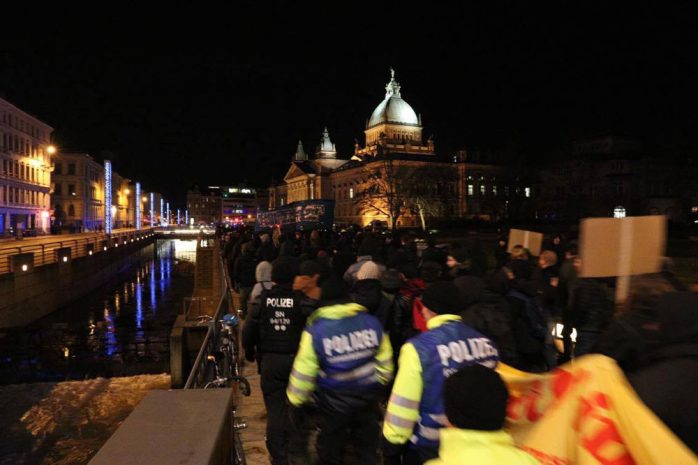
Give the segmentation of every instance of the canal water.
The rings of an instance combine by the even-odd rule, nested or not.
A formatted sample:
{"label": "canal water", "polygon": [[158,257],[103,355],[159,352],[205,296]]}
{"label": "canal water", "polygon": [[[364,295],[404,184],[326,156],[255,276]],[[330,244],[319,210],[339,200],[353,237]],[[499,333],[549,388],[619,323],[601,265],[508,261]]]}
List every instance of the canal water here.
{"label": "canal water", "polygon": [[194,283],[194,268],[196,252],[196,240],[160,240],[147,246],[141,260],[92,293],[23,328],[0,331],[0,384],[46,381],[80,380],[98,377],[129,376],[139,374],[169,372],[169,334],[177,314],[181,312],[184,299],[191,296]]}

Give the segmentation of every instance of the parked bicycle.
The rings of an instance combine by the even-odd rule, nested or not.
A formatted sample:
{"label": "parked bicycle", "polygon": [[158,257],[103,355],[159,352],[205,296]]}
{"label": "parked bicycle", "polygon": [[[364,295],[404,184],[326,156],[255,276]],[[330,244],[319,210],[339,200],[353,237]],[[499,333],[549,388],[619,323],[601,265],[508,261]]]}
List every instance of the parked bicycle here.
{"label": "parked bicycle", "polygon": [[[251,392],[250,382],[241,374],[237,329],[240,319],[235,315],[227,314],[218,322],[220,334],[219,340],[221,344],[217,350],[207,356],[213,370],[213,379],[204,385],[204,389],[213,388],[231,387],[236,382],[243,396],[249,396]],[[235,406],[232,411],[233,433],[232,464],[237,465],[246,465],[246,460],[239,431],[247,427],[246,421],[242,418],[236,416]]]}

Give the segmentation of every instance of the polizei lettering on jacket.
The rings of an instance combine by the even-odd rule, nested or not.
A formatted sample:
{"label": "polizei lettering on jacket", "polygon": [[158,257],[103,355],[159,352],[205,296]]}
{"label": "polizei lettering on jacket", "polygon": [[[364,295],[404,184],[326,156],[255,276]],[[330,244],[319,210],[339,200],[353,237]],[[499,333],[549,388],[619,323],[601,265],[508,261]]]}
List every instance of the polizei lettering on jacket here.
{"label": "polizei lettering on jacket", "polygon": [[[449,362],[452,361],[458,364],[465,362],[469,362],[480,363],[491,368],[495,367],[497,362],[490,358],[497,357],[498,353],[497,349],[492,346],[490,340],[486,338],[470,338],[466,341],[462,340],[453,341],[446,344],[440,344],[436,346],[441,362],[444,367],[449,367]],[[492,360],[484,361],[489,358]]]}
{"label": "polizei lettering on jacket", "polygon": [[293,308],[294,304],[293,298],[273,297],[267,297],[266,302],[266,307],[279,308]]}
{"label": "polizei lettering on jacket", "polygon": [[344,334],[340,334],[322,339],[325,354],[331,361],[346,361],[365,357],[367,352],[373,352],[380,344],[377,332],[372,329],[365,329]]}

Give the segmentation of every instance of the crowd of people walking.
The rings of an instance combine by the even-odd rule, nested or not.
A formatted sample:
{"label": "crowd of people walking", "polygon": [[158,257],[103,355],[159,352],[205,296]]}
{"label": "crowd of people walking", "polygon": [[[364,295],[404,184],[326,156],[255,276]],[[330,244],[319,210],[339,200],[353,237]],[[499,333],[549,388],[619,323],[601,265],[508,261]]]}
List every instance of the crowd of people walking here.
{"label": "crowd of people walking", "polygon": [[262,233],[240,230],[228,235],[223,252],[246,319],[241,336],[246,359],[258,363],[267,415],[267,447],[273,464],[307,463],[307,428],[319,428],[316,447],[320,464],[341,464],[349,443],[358,463],[431,464],[480,463],[534,464],[536,459],[516,447],[504,428],[508,391],[495,368],[501,363],[525,372],[542,373],[590,352],[602,353],[616,360],[643,401],[695,453],[698,442],[697,406],[692,387],[696,385],[698,354],[697,294],[688,291],[672,273],[668,260],[664,272],[635,279],[624,308],[615,308],[611,280],[578,277],[580,262],[575,243],[554,235],[536,258],[520,245],[509,248],[504,237],[489,248],[474,237],[439,245],[433,236],[422,242],[410,233],[386,235],[363,232]]}

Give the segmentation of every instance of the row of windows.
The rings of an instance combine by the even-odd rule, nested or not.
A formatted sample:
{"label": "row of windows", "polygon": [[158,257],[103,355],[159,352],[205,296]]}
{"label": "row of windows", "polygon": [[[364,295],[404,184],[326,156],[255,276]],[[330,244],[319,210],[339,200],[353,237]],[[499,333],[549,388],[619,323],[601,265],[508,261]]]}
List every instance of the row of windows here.
{"label": "row of windows", "polygon": [[14,177],[26,181],[37,183],[43,183],[42,175],[42,170],[30,166],[17,160],[13,160],[3,159],[2,164],[2,174],[5,176]]}
{"label": "row of windows", "polygon": [[[498,185],[490,185],[488,190],[488,186],[484,184],[474,185],[476,184],[467,184],[466,196],[475,196],[476,189],[480,196],[490,195],[495,196],[501,195],[502,191],[505,198],[510,196],[510,186],[504,186],[503,190],[498,189]],[[523,187],[523,195],[528,198],[532,197],[531,196],[531,187]],[[522,192],[520,187],[515,187],[515,193],[519,196]]]}
{"label": "row of windows", "polygon": [[7,152],[14,152],[29,156],[36,158],[42,155],[38,144],[33,143],[30,139],[21,137],[10,133],[2,133],[2,137],[0,137],[0,151]]}
{"label": "row of windows", "polygon": [[206,205],[202,204],[187,204],[187,208],[191,210],[195,210],[202,209],[206,211],[217,211],[217,206]]}
{"label": "row of windows", "polygon": [[2,116],[2,122],[13,128],[17,129],[26,133],[33,137],[45,140],[46,134],[42,131],[36,126],[13,114],[8,111],[3,111]]}
{"label": "row of windows", "polygon": [[44,205],[46,198],[46,194],[41,192],[30,190],[9,186],[2,186],[2,200],[4,204],[30,205],[39,207]]}
{"label": "row of windows", "polygon": [[[70,217],[75,217],[75,208],[73,204],[69,204],[68,207],[67,212],[67,216]],[[62,207],[60,204],[56,204],[55,207],[55,211],[60,212],[58,211],[62,211]]]}
{"label": "row of windows", "polygon": [[[63,190],[63,184],[59,182],[56,182],[53,187],[53,194],[57,196],[61,196],[64,195]],[[65,195],[73,195],[73,196],[77,195],[77,190],[76,192],[75,184],[67,184],[67,190],[65,191]]]}
{"label": "row of windows", "polygon": [[[67,170],[66,175],[75,175],[76,173],[76,164],[74,163],[68,163],[67,166]],[[54,166],[54,174],[58,175],[62,175],[63,173],[63,164],[59,162],[56,162]],[[92,179],[95,180],[97,179]]]}

